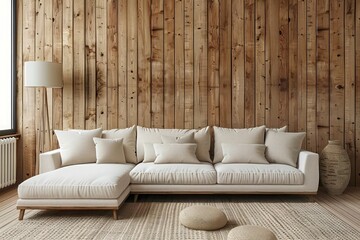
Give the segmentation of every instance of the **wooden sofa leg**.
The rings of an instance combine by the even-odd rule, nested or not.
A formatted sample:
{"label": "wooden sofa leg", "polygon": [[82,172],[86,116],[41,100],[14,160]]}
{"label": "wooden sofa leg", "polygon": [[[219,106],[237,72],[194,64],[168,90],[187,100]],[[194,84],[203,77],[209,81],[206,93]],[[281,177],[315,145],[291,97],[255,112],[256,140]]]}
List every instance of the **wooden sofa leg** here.
{"label": "wooden sofa leg", "polygon": [[25,209],[20,209],[19,216],[18,220],[19,218],[19,220],[23,220],[24,215],[25,211]]}
{"label": "wooden sofa leg", "polygon": [[113,218],[114,220],[118,220],[118,209],[114,209],[113,212]]}
{"label": "wooden sofa leg", "polygon": [[136,203],[138,199],[138,196],[140,195],[136,194],[134,196],[134,203]]}

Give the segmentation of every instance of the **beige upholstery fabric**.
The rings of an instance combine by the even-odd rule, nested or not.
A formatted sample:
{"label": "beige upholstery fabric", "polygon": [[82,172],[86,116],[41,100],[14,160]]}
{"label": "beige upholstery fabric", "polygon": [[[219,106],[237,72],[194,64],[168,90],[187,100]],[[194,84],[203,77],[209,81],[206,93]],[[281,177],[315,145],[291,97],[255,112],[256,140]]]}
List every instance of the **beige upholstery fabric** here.
{"label": "beige upholstery fabric", "polygon": [[96,163],[126,163],[126,161],[123,148],[123,140],[121,139],[111,139],[93,138],[94,142],[96,146],[96,159],[97,159]]}
{"label": "beige upholstery fabric", "polygon": [[292,167],[288,165],[278,164],[228,164],[218,163],[214,166],[217,172],[217,184],[230,184],[234,185],[238,184],[246,185],[244,184],[259,185],[264,184],[281,185],[279,184],[288,185],[299,185],[304,183],[304,175],[299,169]]}
{"label": "beige upholstery fabric", "polygon": [[199,163],[201,162],[197,159],[195,154],[197,145],[195,144],[181,143],[183,144],[174,143],[176,144],[154,144],[155,154],[156,152],[156,158],[154,162],[154,163],[158,164],[167,163]]}
{"label": "beige upholstery fabric", "polygon": [[165,164],[145,163],[141,163],[137,165],[132,169],[130,173],[131,183],[140,184],[196,184],[216,184],[216,172],[212,164],[203,162],[197,164]]}
{"label": "beige upholstery fabric", "polygon": [[220,162],[225,163],[251,163],[268,164],[268,162],[265,157],[265,150],[266,146],[263,144],[229,144],[223,143],[222,145],[222,149],[224,156],[223,160]]}
{"label": "beige upholstery fabric", "polygon": [[263,126],[252,128],[243,129],[223,128],[214,126],[214,136],[215,140],[214,149],[214,163],[220,162],[224,157],[221,144],[224,143],[251,144],[264,144],[265,125]]}
{"label": "beige upholstery fabric", "polygon": [[96,156],[95,145],[93,141],[93,137],[100,137],[102,130],[101,128],[93,130],[81,130],[79,131],[75,130],[67,131],[55,130],[60,147],[60,151],[62,162],[62,166],[85,163],[96,163]]}
{"label": "beige upholstery fabric", "polygon": [[144,143],[162,143],[161,135],[167,136],[180,137],[186,135],[193,132],[194,134],[195,143],[197,144],[196,156],[200,161],[211,162],[210,153],[209,154],[210,149],[211,139],[210,132],[210,128],[206,127],[198,130],[194,129],[189,130],[185,129],[169,129],[147,128],[139,126],[137,128],[137,156],[138,162],[144,161]]}
{"label": "beige upholstery fabric", "polygon": [[195,143],[194,134],[194,132],[191,132],[191,133],[178,137],[174,136],[170,136],[164,135],[161,136],[162,142],[163,143]]}
{"label": "beige upholstery fabric", "polygon": [[244,225],[243,226],[239,226],[232,229],[228,234],[227,240],[277,240],[277,239],[274,233],[269,230],[265,228],[260,226]]}
{"label": "beige upholstery fabric", "polygon": [[145,143],[143,144],[144,150],[144,158],[143,162],[154,162],[156,158],[156,152],[155,154],[154,144],[152,143]]}
{"label": "beige upholstery fabric", "polygon": [[272,163],[287,164],[295,167],[297,164],[298,156],[301,149],[302,143],[305,137],[306,133],[302,132],[298,133],[287,133],[281,132],[269,131],[266,137],[265,144],[267,146],[266,151],[266,156],[265,154],[267,160]]}
{"label": "beige upholstery fabric", "polygon": [[102,138],[109,139],[123,139],[123,143],[124,153],[126,158],[126,162],[131,163],[137,163],[136,152],[136,127],[134,124],[134,126],[124,129],[120,129],[104,130],[102,134]]}
{"label": "beige upholstery fabric", "polygon": [[128,186],[130,182],[129,172],[135,166],[132,164],[94,164],[81,164],[60,168],[56,170],[35,176],[25,181],[19,185],[18,190],[19,198],[26,199],[86,199],[96,199],[117,198]]}
{"label": "beige upholstery fabric", "polygon": [[200,230],[215,230],[219,229],[223,227],[227,224],[227,217],[223,212],[216,208],[211,206],[199,205],[194,205],[196,206],[191,206],[184,209],[180,212],[179,219],[180,223],[186,227],[191,229]]}

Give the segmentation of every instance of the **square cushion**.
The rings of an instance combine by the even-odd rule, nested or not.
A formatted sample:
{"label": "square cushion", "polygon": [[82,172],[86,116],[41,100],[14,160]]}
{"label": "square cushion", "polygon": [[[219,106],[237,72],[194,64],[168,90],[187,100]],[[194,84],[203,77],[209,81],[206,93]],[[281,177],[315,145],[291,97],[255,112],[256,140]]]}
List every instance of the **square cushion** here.
{"label": "square cushion", "polygon": [[237,164],[239,163],[232,164],[228,164],[218,163],[214,166],[217,172],[217,183],[219,184],[240,185],[238,184],[249,185],[302,185],[304,182],[304,176],[302,172],[296,168],[292,167],[288,165],[278,164]]}
{"label": "square cushion", "polygon": [[94,142],[96,146],[96,159],[97,159],[96,163],[100,164],[105,163],[126,163],[125,154],[124,155],[123,144],[123,139],[111,139],[93,138]]}
{"label": "square cushion", "polygon": [[137,163],[136,152],[136,127],[134,124],[134,126],[127,128],[123,129],[119,129],[105,130],[102,133],[102,138],[109,139],[123,139],[123,146],[126,159],[126,162],[131,163]]}
{"label": "square cushion", "polygon": [[55,131],[60,147],[60,151],[62,163],[62,166],[85,163],[96,163],[96,154],[95,145],[93,141],[93,137],[100,137],[101,135],[102,129],[98,129],[90,130],[72,130],[68,131],[56,130]]}
{"label": "square cushion", "polygon": [[130,182],[129,172],[135,166],[132,164],[99,164],[93,163],[91,164],[82,164],[64,167],[29,178],[19,185],[18,190],[19,198],[24,199],[111,199],[118,198],[122,192],[126,189]]}
{"label": "square cushion", "polygon": [[168,144],[154,144],[154,146],[156,157],[154,163],[158,164],[167,163],[199,163],[201,162],[197,159],[195,154],[196,152],[197,145],[193,143],[172,143]]}
{"label": "square cushion", "polygon": [[204,184],[216,184],[216,172],[212,164],[204,162],[202,162],[198,164],[165,164],[145,163],[141,163],[136,166],[130,173],[131,183],[136,184],[176,184],[181,185]]}
{"label": "square cushion", "polygon": [[276,132],[270,130],[266,136],[265,145],[267,146],[265,155],[267,160],[272,163],[287,164],[291,166],[296,167],[303,140],[307,134],[305,132],[295,133]]}
{"label": "square cushion", "polygon": [[222,145],[222,149],[224,156],[223,160],[220,162],[225,163],[249,163],[268,164],[268,162],[265,157],[265,152],[266,146],[263,144],[231,144],[223,143]]}
{"label": "square cushion", "polygon": [[196,155],[199,161],[211,162],[210,153],[209,154],[211,142],[210,129],[211,128],[207,127],[198,130],[194,129],[166,129],[152,128],[148,128],[137,126],[137,156],[138,162],[144,161],[144,143],[162,143],[162,135],[167,136],[177,137],[181,137],[190,133],[194,133],[194,138],[197,145]]}
{"label": "square cushion", "polygon": [[218,127],[214,126],[214,136],[215,140],[214,147],[214,163],[220,162],[224,157],[222,150],[222,145],[220,144],[226,143],[249,144],[264,144],[265,130],[265,126],[263,126],[252,128],[237,129],[233,128],[226,128]]}

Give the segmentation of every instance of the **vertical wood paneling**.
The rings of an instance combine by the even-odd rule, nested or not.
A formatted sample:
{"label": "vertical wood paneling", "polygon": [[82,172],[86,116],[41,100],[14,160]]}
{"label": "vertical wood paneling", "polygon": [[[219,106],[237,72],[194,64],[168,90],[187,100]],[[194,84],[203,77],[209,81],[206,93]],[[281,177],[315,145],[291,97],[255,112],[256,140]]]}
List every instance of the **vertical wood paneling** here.
{"label": "vertical wood paneling", "polygon": [[[354,169],[356,168],[355,155],[355,0],[346,0],[345,3],[345,23],[345,34],[344,32],[345,43],[345,97],[345,147],[347,151],[350,158],[351,164],[351,168]],[[355,174],[351,174],[350,184],[355,185]]]}
{"label": "vertical wood paneling", "polygon": [[219,96],[219,38],[219,0],[213,0],[208,2],[208,125],[219,125],[219,117],[220,119],[219,111],[220,107]]}
{"label": "vertical wood paneling", "polygon": [[150,127],[151,125],[151,85],[151,47],[150,24],[150,0],[139,0],[138,3],[138,68],[138,124],[143,126]]}
{"label": "vertical wood paneling", "polygon": [[[108,0],[107,5],[107,50],[108,54],[107,65],[107,76],[108,80],[107,85],[107,109],[108,115],[107,119],[108,129],[112,129],[117,128],[118,124],[118,88],[117,79],[118,55],[118,50],[117,19],[118,9],[117,11],[118,1],[114,0]],[[146,111],[144,111],[144,116],[146,116]]]}
{"label": "vertical wood paneling", "polygon": [[152,91],[152,104],[151,102],[152,114],[151,119],[153,127],[160,127],[160,128],[164,126],[164,98],[163,94],[164,92],[163,69],[163,51],[164,47],[163,42],[163,24],[164,20],[163,11],[163,0],[152,0],[151,7],[152,14],[151,19],[151,40],[152,48],[151,52],[152,68],[152,83],[151,87]]}
{"label": "vertical wood paneling", "polygon": [[165,128],[175,128],[175,0],[170,0],[168,1],[164,1],[164,64],[164,125]]}
{"label": "vertical wood paneling", "polygon": [[239,1],[233,1],[232,4],[232,69],[232,126],[238,128],[244,127],[245,113],[244,109],[245,107],[245,93],[244,89],[245,83],[244,84],[245,74],[245,44],[244,13],[244,1],[243,0]]}
{"label": "vertical wood paneling", "polygon": [[203,127],[207,125],[207,0],[194,0],[194,66],[194,127],[197,128]]}
{"label": "vertical wood paneling", "polygon": [[[146,126],[173,128],[197,128],[210,125],[241,128],[265,124],[269,127],[281,127],[288,124],[290,131],[307,131],[307,136],[302,147],[312,151],[321,151],[330,139],[338,139],[343,142],[351,158],[352,168],[351,184],[360,185],[360,129],[360,86],[359,80],[360,72],[360,5],[354,0],[198,0],[78,0],[18,0],[18,60],[18,128],[22,136],[18,146],[21,163],[18,170],[24,180],[33,174],[39,151],[39,131],[41,99],[41,89],[23,88],[22,68],[25,61],[42,60],[58,62],[63,64],[64,89],[47,89],[50,98],[50,129],[87,128],[122,128],[135,124]],[[58,147],[55,134],[52,140],[52,148]]]}

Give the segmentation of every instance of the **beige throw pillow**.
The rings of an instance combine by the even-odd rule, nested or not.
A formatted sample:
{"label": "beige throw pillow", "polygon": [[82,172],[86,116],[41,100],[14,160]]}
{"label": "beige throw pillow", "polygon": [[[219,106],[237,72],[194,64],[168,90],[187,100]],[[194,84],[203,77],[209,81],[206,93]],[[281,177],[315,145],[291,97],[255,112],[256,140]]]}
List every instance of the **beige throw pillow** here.
{"label": "beige throw pillow", "polygon": [[158,164],[163,163],[200,163],[200,162],[196,157],[196,151],[197,145],[195,144],[178,144],[174,143],[176,144],[154,144],[155,154],[156,152],[156,158],[154,162],[154,163]]}
{"label": "beige throw pillow", "polygon": [[98,160],[95,162],[99,164],[104,163],[126,163],[125,154],[124,155],[123,144],[123,139],[111,139],[93,138],[96,148],[96,159]]}
{"label": "beige throw pillow", "polygon": [[263,144],[229,144],[223,143],[222,145],[222,149],[224,156],[222,163],[249,163],[266,164],[270,163],[266,160],[265,156],[265,152],[266,146]]}
{"label": "beige throw pillow", "polygon": [[271,163],[287,164],[291,166],[296,167],[299,153],[300,152],[303,140],[307,134],[305,132],[295,133],[290,133],[270,131],[267,134],[265,142],[266,147],[266,153],[265,155],[267,160]]}
{"label": "beige throw pillow", "polygon": [[62,166],[77,164],[88,163],[96,163],[96,154],[95,145],[93,141],[93,137],[101,137],[102,128],[93,130],[73,130],[69,131],[55,130],[56,135],[60,146],[60,151],[62,163]]}
{"label": "beige throw pillow", "polygon": [[194,134],[194,132],[191,132],[191,133],[181,136],[175,137],[177,136],[173,136],[163,135],[162,136],[161,135],[162,143],[195,143]]}
{"label": "beige throw pillow", "polygon": [[214,136],[215,140],[214,149],[214,163],[221,162],[224,157],[221,144],[225,143],[248,144],[264,144],[265,126],[263,126],[252,128],[236,129],[230,128],[226,128],[218,127],[214,126]]}
{"label": "beige throw pillow", "polygon": [[143,162],[154,162],[156,158],[156,155],[155,150],[153,145],[155,144],[151,143],[145,143],[143,144],[144,150],[144,158]]}
{"label": "beige throw pillow", "polygon": [[211,162],[210,153],[211,138],[210,131],[210,127],[206,127],[198,130],[196,129],[168,129],[152,128],[148,128],[137,126],[137,156],[138,162],[144,161],[144,143],[162,143],[162,139],[161,136],[167,136],[180,137],[186,135],[190,133],[194,133],[194,139],[197,146],[196,154],[197,158],[201,161]]}
{"label": "beige throw pillow", "polygon": [[123,143],[124,153],[126,158],[126,162],[131,163],[137,163],[136,152],[136,127],[135,125],[129,128],[121,129],[104,130],[102,134],[102,138],[109,139],[123,139]]}

